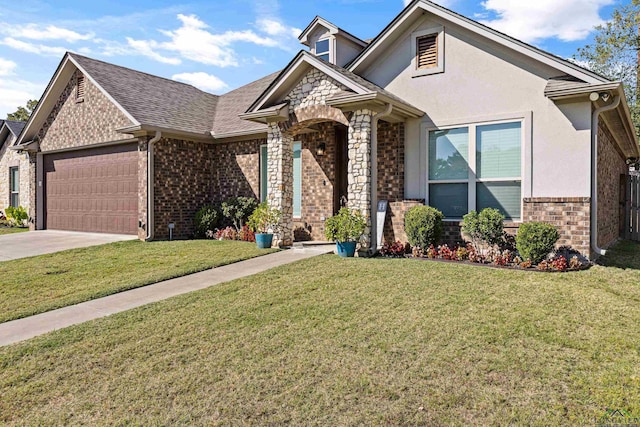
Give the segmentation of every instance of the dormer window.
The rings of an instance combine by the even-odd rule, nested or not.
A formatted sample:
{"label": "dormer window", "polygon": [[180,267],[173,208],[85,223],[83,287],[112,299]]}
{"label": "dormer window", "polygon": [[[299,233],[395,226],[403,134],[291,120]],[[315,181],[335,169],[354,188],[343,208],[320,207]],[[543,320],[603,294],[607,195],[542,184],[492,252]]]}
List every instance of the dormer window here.
{"label": "dormer window", "polygon": [[435,74],[444,72],[444,64],[445,60],[444,53],[445,48],[444,43],[444,28],[440,26],[417,31],[412,34],[412,53],[413,77]]}
{"label": "dormer window", "polygon": [[324,39],[322,40],[318,40],[315,44],[315,55],[320,59],[330,62],[330,39]]}

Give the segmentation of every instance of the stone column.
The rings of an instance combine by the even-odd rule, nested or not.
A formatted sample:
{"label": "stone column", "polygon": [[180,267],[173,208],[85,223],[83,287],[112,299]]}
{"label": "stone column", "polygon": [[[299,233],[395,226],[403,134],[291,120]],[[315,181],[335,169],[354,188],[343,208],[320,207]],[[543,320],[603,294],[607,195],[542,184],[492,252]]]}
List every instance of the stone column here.
{"label": "stone column", "polygon": [[282,218],[277,233],[274,233],[274,245],[283,246],[289,246],[293,244],[293,137],[281,131],[278,123],[272,122],[268,125],[267,147],[268,155],[267,173],[268,175],[267,198],[270,207],[278,209],[282,212]]}
{"label": "stone column", "polygon": [[366,219],[367,225],[365,232],[361,241],[361,249],[365,250],[369,248],[372,237],[371,234],[371,155],[370,151],[372,116],[373,112],[369,110],[356,110],[350,120],[348,135],[348,208],[359,210]]}
{"label": "stone column", "polygon": [[[28,164],[28,176],[29,190],[28,194],[29,202],[28,206],[29,224],[29,228],[32,232],[37,229],[37,191],[38,187],[37,174],[37,153],[30,152],[25,154],[27,156]],[[22,183],[20,183],[20,190],[22,193]]]}

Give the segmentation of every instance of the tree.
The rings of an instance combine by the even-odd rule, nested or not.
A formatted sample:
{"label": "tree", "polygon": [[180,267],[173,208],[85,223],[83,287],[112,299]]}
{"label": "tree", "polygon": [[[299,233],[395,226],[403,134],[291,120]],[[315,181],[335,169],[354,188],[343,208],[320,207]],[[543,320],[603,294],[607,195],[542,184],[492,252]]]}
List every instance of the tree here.
{"label": "tree", "polygon": [[614,12],[612,18],[606,24],[596,27],[596,34],[593,44],[580,48],[574,58],[585,62],[588,68],[612,80],[621,80],[624,84],[625,92],[636,128],[636,132],[640,136],[640,0],[632,0],[630,4],[618,7]]}
{"label": "tree", "polygon": [[28,100],[26,106],[26,107],[21,106],[13,113],[7,114],[7,120],[15,121],[19,121],[26,122],[37,105],[39,101],[35,100]]}

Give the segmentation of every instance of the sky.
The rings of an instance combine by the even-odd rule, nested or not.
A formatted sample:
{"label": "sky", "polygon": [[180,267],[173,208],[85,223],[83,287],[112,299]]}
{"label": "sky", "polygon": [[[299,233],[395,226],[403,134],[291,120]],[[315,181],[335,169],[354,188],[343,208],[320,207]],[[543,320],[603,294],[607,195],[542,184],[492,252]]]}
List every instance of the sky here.
{"label": "sky", "polygon": [[[30,100],[40,98],[66,50],[138,70],[188,83],[212,93],[221,94],[283,68],[303,46],[297,40],[299,34],[317,14],[362,39],[374,38],[410,2],[405,0],[184,0],[59,0],[55,1],[33,0],[12,1],[0,0],[0,119]],[[441,5],[557,55],[568,58],[592,39],[594,27],[609,19],[614,8],[631,0],[435,0]]]}

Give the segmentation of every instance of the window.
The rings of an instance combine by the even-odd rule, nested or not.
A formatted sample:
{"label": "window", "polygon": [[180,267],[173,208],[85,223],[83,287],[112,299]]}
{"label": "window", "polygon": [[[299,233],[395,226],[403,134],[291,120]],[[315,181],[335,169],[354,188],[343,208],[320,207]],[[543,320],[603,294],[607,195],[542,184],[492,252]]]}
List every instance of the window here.
{"label": "window", "polygon": [[413,77],[439,73],[444,72],[444,27],[440,26],[430,28],[412,33],[412,45]]}
{"label": "window", "polygon": [[522,143],[522,121],[514,122],[477,125],[441,130],[434,130],[429,133],[428,150],[428,194],[429,204],[441,210],[446,218],[460,218],[471,210],[481,210],[488,207],[499,209],[508,220],[519,220],[521,216],[521,191],[522,173],[521,169]]}
{"label": "window", "polygon": [[260,201],[263,202],[267,200],[268,182],[268,155],[267,144],[260,146]]}
{"label": "window", "polygon": [[17,208],[20,204],[19,197],[19,167],[11,167],[9,170],[10,178],[9,176],[10,186],[10,206]]}
{"label": "window", "polygon": [[302,160],[301,156],[302,152],[300,142],[294,142],[293,147],[293,217],[297,218],[301,218],[301,193],[302,187],[301,183],[302,179],[301,175],[302,171]]}
{"label": "window", "polygon": [[84,100],[85,92],[85,77],[82,75],[78,75],[77,77],[76,92],[76,101],[82,101]]}
{"label": "window", "polygon": [[423,69],[437,67],[438,63],[438,55],[437,34],[431,34],[415,38],[417,43],[416,50],[417,50],[416,57],[416,65],[418,69]]}
{"label": "window", "polygon": [[315,44],[315,55],[320,59],[324,60],[328,62],[330,61],[330,39],[324,39],[322,40],[318,40]]}

